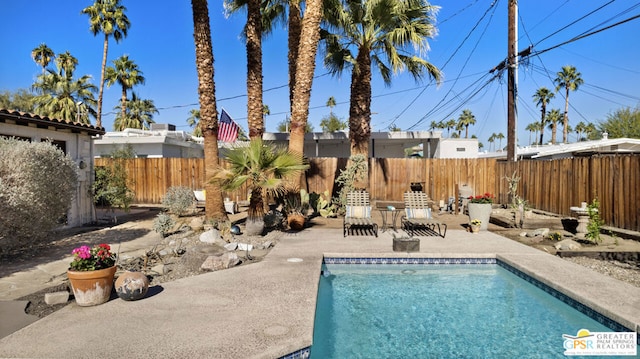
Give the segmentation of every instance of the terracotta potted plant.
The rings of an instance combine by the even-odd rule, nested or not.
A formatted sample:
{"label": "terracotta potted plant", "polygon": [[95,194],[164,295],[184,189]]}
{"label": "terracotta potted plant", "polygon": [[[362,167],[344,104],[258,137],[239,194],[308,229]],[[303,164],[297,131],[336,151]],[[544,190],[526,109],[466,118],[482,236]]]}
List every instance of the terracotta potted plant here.
{"label": "terracotta potted plant", "polygon": [[76,248],[72,251],[74,257],[67,272],[76,303],[80,306],[92,306],[104,303],[109,300],[113,286],[114,278],[117,268],[115,264],[116,256],[111,250],[109,244],[100,244],[92,248],[86,245]]}

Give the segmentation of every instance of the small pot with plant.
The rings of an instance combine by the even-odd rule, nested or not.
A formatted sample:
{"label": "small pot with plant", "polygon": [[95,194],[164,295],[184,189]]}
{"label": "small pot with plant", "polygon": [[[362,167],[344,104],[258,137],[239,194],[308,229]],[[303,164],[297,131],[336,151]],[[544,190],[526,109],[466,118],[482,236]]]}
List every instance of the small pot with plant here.
{"label": "small pot with plant", "polygon": [[472,233],[477,233],[479,232],[481,227],[482,221],[478,219],[472,219],[470,223],[470,229]]}
{"label": "small pot with plant", "polygon": [[480,230],[487,230],[492,210],[492,205],[494,201],[494,196],[489,193],[484,193],[483,195],[473,196],[469,197],[468,210],[469,217],[470,221],[474,219],[481,221]]}

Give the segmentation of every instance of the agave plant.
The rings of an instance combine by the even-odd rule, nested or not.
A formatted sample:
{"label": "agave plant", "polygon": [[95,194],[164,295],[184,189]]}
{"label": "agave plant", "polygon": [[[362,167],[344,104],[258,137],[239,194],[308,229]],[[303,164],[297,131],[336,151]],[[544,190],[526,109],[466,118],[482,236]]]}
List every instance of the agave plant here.
{"label": "agave plant", "polygon": [[290,152],[285,148],[277,146],[271,143],[266,143],[259,139],[253,139],[247,146],[245,142],[235,146],[225,153],[225,159],[230,164],[229,168],[222,168],[214,175],[213,182],[220,185],[225,190],[235,190],[247,184],[250,191],[250,198],[245,233],[253,232],[250,227],[260,227],[260,223],[264,224],[263,218],[265,213],[264,208],[264,194],[268,193],[276,197],[283,194],[285,190],[285,184],[289,181],[297,180],[298,175],[309,167],[303,160],[303,156]]}

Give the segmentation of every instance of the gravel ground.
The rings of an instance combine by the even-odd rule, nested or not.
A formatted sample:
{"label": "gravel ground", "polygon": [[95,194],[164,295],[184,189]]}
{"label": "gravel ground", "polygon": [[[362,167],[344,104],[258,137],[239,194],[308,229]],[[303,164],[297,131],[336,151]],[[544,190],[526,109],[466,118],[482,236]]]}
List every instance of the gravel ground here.
{"label": "gravel ground", "polygon": [[598,272],[631,284],[637,287],[640,287],[640,263],[627,263],[616,261],[608,261],[585,257],[569,257],[563,259],[578,264]]}

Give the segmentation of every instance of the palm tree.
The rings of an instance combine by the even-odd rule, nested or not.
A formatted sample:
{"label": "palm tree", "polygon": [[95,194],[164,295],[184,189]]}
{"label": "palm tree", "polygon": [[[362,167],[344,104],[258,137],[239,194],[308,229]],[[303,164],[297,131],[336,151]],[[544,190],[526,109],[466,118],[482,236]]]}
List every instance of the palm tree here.
{"label": "palm tree", "polygon": [[268,105],[264,104],[263,105],[262,115],[263,117],[263,122],[267,123],[266,122],[266,116],[270,115],[270,109]]}
{"label": "palm tree", "polygon": [[581,135],[586,132],[587,126],[583,121],[580,121],[576,126],[574,130],[575,130],[576,134],[577,137],[576,142],[578,142],[582,141],[582,137]]}
{"label": "palm tree", "polygon": [[191,109],[189,113],[189,116],[187,120],[187,124],[194,129],[192,133],[192,135],[198,137],[202,137],[202,131],[200,127],[200,110],[196,109]]}
{"label": "palm tree", "polygon": [[563,121],[563,142],[567,144],[568,138],[568,118],[569,96],[569,91],[576,91],[584,82],[581,77],[581,73],[577,71],[574,66],[567,65],[562,67],[562,71],[558,72],[555,80],[556,86],[556,92],[563,88],[565,89],[565,107]]}
{"label": "palm tree", "polygon": [[44,74],[46,68],[51,61],[55,57],[55,53],[44,43],[41,43],[38,47],[34,48],[31,53],[31,56],[35,63],[42,67],[42,74]]}
{"label": "palm tree", "polygon": [[70,57],[65,61],[56,61],[56,70],[47,69],[46,73],[39,75],[32,87],[33,91],[37,94],[34,98],[35,110],[37,114],[72,122],[78,122],[88,124],[90,123],[88,115],[95,116],[95,111],[93,107],[96,103],[94,96],[97,87],[91,83],[91,78],[88,74],[76,79],[72,78],[73,69],[68,68],[66,72],[61,66],[67,66],[75,61]]}
{"label": "palm tree", "polygon": [[332,96],[330,96],[327,101],[326,104],[327,107],[330,107],[330,114],[334,114],[332,112],[333,107],[337,106],[336,105],[336,101],[334,97]]}
{"label": "palm tree", "polygon": [[447,136],[450,137],[452,128],[453,129],[456,128],[457,122],[454,118],[450,119],[443,124],[444,125],[443,129],[446,128],[448,132],[447,131]]}
{"label": "palm tree", "polygon": [[[197,73],[198,73],[198,89],[200,108],[200,117],[199,126],[202,131],[204,139],[205,175],[207,179],[211,179],[220,168],[218,152],[218,116],[216,104],[214,76],[214,60],[211,37],[210,23],[207,0],[191,0],[194,28],[194,37]],[[221,188],[206,180],[205,185],[207,199],[205,206],[206,219],[227,222],[228,218],[224,205]]]}
{"label": "palm tree", "polygon": [[465,128],[465,138],[468,138],[468,129],[469,125],[472,125],[476,123],[476,121],[475,117],[469,109],[464,109],[460,116],[459,115],[458,124]]}
{"label": "palm tree", "polygon": [[293,152],[302,154],[304,151],[304,135],[308,126],[308,121],[309,105],[315,67],[315,61],[320,35],[320,25],[323,13],[322,12],[323,0],[305,0],[305,10],[302,22],[299,42],[298,44],[293,89],[293,96],[291,104],[291,120],[289,150]]}
{"label": "palm tree", "polygon": [[557,125],[561,118],[560,110],[558,109],[553,109],[547,114],[547,118],[549,122],[549,128],[551,129],[552,133],[552,141],[551,139],[552,144],[556,144],[556,137]]}
{"label": "palm tree", "polygon": [[537,136],[537,134],[540,128],[540,122],[533,122],[529,124],[528,124],[525,129],[526,130],[530,132],[529,141],[529,145],[531,146],[532,144],[531,139],[531,135],[534,134],[534,138],[538,137]]}
{"label": "palm tree", "polygon": [[585,133],[586,133],[588,139],[592,139],[596,138],[596,135],[598,130],[595,125],[595,124],[591,122],[587,124],[586,127]]}
{"label": "palm tree", "polygon": [[310,167],[303,163],[303,158],[301,154],[290,151],[283,147],[279,147],[265,143],[260,139],[253,139],[248,146],[236,146],[225,153],[225,159],[229,165],[229,169],[219,168],[211,182],[227,190],[236,190],[246,184],[249,185],[251,195],[247,213],[246,232],[250,234],[252,228],[261,227],[257,232],[262,232],[264,212],[264,195],[263,190],[275,195],[282,194],[288,180],[295,178],[301,172]]}
{"label": "palm tree", "polygon": [[[114,124],[114,131],[122,131],[126,128],[141,129],[148,130],[150,124],[155,123],[153,120],[153,114],[159,113],[152,100],[144,99],[140,99],[135,92],[132,92],[132,98],[126,102],[126,109],[123,116],[122,112],[117,115]],[[117,105],[114,109],[118,109]]]}
{"label": "palm tree", "polygon": [[73,77],[73,73],[78,65],[78,59],[71,55],[69,51],[64,52],[66,53],[61,54],[55,59],[55,63],[57,64],[59,69],[63,72],[65,76],[69,78]]}
{"label": "palm tree", "polygon": [[246,42],[247,70],[247,113],[250,139],[262,138],[264,131],[263,108],[262,53],[262,46],[263,24],[264,19],[261,12],[261,0],[225,0],[224,4],[225,10],[229,13],[234,13],[246,7],[247,17],[247,21],[243,32]]}
{"label": "palm tree", "polygon": [[503,149],[501,145],[501,140],[505,138],[504,134],[500,132],[501,133],[496,134],[495,137],[495,138],[499,140],[499,146],[498,146],[500,151],[504,150]]}
{"label": "palm tree", "polygon": [[494,143],[497,135],[495,133],[491,133],[493,134],[488,138],[488,142],[490,143],[490,149],[488,150],[491,150],[492,145],[493,147],[495,152],[495,147]]}
{"label": "palm tree", "polygon": [[109,38],[113,37],[118,44],[125,36],[126,38],[130,23],[125,13],[126,7],[120,4],[120,0],[95,0],[94,4],[83,9],[81,13],[89,16],[90,30],[95,37],[100,33],[104,34],[103,47],[103,52],[99,90],[96,123],[96,127],[102,127],[101,119],[106,65],[107,59]]}
{"label": "palm tree", "polygon": [[407,69],[417,80],[427,76],[439,82],[442,74],[434,65],[416,55],[405,53],[412,48],[421,54],[428,50],[427,39],[434,36],[436,31],[434,14],[437,8],[424,2],[396,0],[382,1],[364,1],[360,2],[341,0],[328,0],[325,5],[325,19],[326,27],[323,31],[323,38],[326,49],[324,60],[325,65],[333,75],[340,75],[346,67],[351,67],[351,80],[349,122],[349,129],[351,145],[351,156],[358,154],[368,155],[368,146],[371,130],[371,91],[372,65],[379,70],[385,84],[389,85],[393,74]]}
{"label": "palm tree", "polygon": [[541,115],[540,128],[542,129],[540,132],[540,144],[543,144],[543,139],[544,129],[546,126],[546,121],[545,117],[547,112],[546,107],[550,102],[551,99],[554,98],[555,94],[545,87],[540,87],[533,96],[534,101],[537,106],[541,106]]}
{"label": "palm tree", "polygon": [[119,58],[112,61],[114,66],[106,67],[105,81],[107,86],[111,86],[116,83],[120,85],[122,90],[120,103],[121,117],[125,117],[126,111],[127,91],[137,85],[144,84],[145,80],[142,72],[134,62],[128,58],[128,55],[124,55]]}

